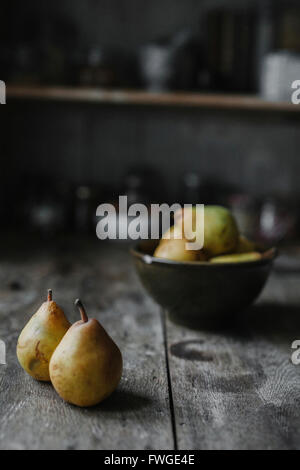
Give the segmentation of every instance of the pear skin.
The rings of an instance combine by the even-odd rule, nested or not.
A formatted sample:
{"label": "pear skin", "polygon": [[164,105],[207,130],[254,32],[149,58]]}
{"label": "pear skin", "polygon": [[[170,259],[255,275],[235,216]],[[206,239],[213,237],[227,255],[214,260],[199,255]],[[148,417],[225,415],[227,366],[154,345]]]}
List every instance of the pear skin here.
{"label": "pear skin", "polygon": [[221,256],[210,259],[210,262],[215,264],[219,263],[238,263],[256,261],[260,260],[262,257],[261,253],[255,252],[251,252],[253,253],[234,254]]}
{"label": "pear skin", "polygon": [[[235,252],[237,245],[238,245],[239,233],[236,221],[230,211],[226,208],[219,206],[210,206],[208,205],[204,207],[204,245],[203,250],[209,257],[213,257],[224,254]],[[194,231],[203,231],[203,227],[199,223],[196,217],[196,209],[194,208],[178,211],[175,216],[176,225],[188,223],[192,226]]]}
{"label": "pear skin", "polygon": [[[156,251],[154,256],[166,259],[172,259],[176,261],[207,261],[207,257],[203,250],[186,250],[186,243],[188,243],[183,234],[183,229],[180,224],[178,224],[173,226],[164,234]],[[184,242],[181,240],[183,238]]]}
{"label": "pear skin", "polygon": [[69,403],[81,407],[89,407],[97,405],[111,395],[118,385],[121,379],[123,366],[122,356],[120,350],[97,320],[88,318],[82,304],[79,300],[75,303],[79,307],[82,316],[82,320],[74,324],[69,330],[55,351],[50,362],[50,375],[53,386],[62,399]]}
{"label": "pear skin", "polygon": [[187,240],[184,239],[180,240],[174,239],[169,240],[163,240],[159,245],[154,253],[154,257],[176,261],[180,261],[184,262],[188,261],[197,261],[200,255],[199,252],[191,250],[187,250],[186,247]]}
{"label": "pear skin", "polygon": [[25,371],[35,379],[41,381],[50,381],[49,368],[50,359],[54,351],[70,327],[71,326],[62,310],[52,299],[52,290],[48,291],[48,299],[31,319],[22,331],[18,340],[17,349],[17,356],[20,364]]}
{"label": "pear skin", "polygon": [[253,252],[257,249],[255,244],[244,236],[241,235],[239,238],[238,244],[236,249],[235,252],[240,254]]}
{"label": "pear skin", "polygon": [[225,254],[234,251],[238,243],[239,233],[236,221],[230,211],[224,207],[216,206],[205,206],[205,225],[204,232],[205,236],[204,243],[204,250],[211,255]]}
{"label": "pear skin", "polygon": [[171,240],[175,240],[185,238],[183,234],[183,233],[182,229],[180,225],[173,225],[175,226],[171,226],[169,230],[168,230],[164,233],[162,238],[160,242],[160,244],[162,244]]}

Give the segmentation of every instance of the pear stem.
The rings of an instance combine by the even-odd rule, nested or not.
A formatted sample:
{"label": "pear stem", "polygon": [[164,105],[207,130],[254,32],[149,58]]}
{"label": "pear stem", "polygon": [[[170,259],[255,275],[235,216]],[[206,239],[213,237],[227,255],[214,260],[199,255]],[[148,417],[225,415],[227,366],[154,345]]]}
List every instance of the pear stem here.
{"label": "pear stem", "polygon": [[48,302],[51,302],[53,298],[53,294],[52,289],[49,289],[48,292]]}
{"label": "pear stem", "polygon": [[75,302],[75,306],[78,307],[79,310],[81,314],[82,321],[85,323],[87,323],[89,320],[88,316],[84,307],[80,299],[77,299]]}

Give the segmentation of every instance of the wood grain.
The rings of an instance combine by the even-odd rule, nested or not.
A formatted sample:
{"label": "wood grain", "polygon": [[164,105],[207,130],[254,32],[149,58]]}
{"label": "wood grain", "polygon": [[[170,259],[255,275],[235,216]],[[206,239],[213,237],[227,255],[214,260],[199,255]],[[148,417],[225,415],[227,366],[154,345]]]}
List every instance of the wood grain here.
{"label": "wood grain", "polygon": [[130,90],[110,90],[90,88],[68,87],[37,87],[15,86],[8,86],[7,90],[8,100],[13,99],[40,100],[82,102],[104,104],[127,105],[162,106],[179,107],[190,107],[214,109],[259,111],[278,112],[286,112],[299,113],[300,107],[286,102],[268,102],[256,96],[239,95],[213,94],[182,92],[171,92],[157,93],[144,91]]}
{"label": "wood grain", "polygon": [[223,333],[197,332],[178,327],[167,321],[168,350],[175,414],[177,439],[179,449],[300,449],[300,377],[299,368],[291,363],[291,343],[299,336],[300,320],[295,321],[297,308],[299,317],[299,294],[296,287],[300,279],[294,277],[283,277],[273,276],[259,304],[241,316],[240,322],[234,329]]}
{"label": "wood grain", "polygon": [[[27,246],[14,259],[8,254],[2,256],[0,264],[0,337],[6,342],[8,351],[7,366],[0,366],[0,449],[148,449],[173,448],[173,441],[162,329],[158,308],[142,294],[132,269],[127,249],[107,246],[103,249],[101,243],[74,244],[67,242],[58,249],[47,247],[41,252]],[[15,349],[18,336],[21,329],[43,300],[49,286],[53,289],[55,299],[64,308],[70,320],[75,321],[78,315],[72,305],[76,297],[82,297],[91,316],[99,319],[119,345],[124,354],[125,369],[120,387],[107,401],[93,409],[80,409],[66,404],[57,396],[51,385],[38,383],[25,374],[17,363]]]}
{"label": "wood grain", "polygon": [[[159,310],[141,289],[132,268],[127,245],[98,243],[90,240],[63,240],[59,243],[30,241],[11,240],[0,245],[0,338],[6,341],[8,354],[6,366],[0,366],[0,449],[102,449],[106,450],[151,449],[300,449],[300,368],[291,363],[291,343],[300,338],[299,291],[300,274],[274,274],[257,305],[242,314],[234,327],[222,332],[196,331],[174,325],[159,314]],[[46,290],[51,287],[58,303],[63,307],[72,323],[79,317],[72,304],[76,297],[82,297],[91,316],[99,319],[120,346],[124,355],[125,369],[121,385],[112,397],[96,408],[80,409],[64,403],[56,394],[51,385],[38,383],[25,374],[17,363],[15,349],[19,331],[45,298]],[[9,243],[14,247],[11,252],[8,248]]]}

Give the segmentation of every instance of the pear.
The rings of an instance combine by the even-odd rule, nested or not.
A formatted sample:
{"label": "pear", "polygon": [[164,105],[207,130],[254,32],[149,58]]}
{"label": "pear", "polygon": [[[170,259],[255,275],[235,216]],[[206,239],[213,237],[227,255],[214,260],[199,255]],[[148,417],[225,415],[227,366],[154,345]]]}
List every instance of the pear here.
{"label": "pear", "polygon": [[50,381],[49,368],[49,362],[54,351],[70,327],[71,326],[62,310],[52,299],[52,290],[48,290],[48,299],[31,319],[22,331],[17,343],[17,356],[20,364],[27,373],[37,380],[42,381]]}
{"label": "pear", "polygon": [[[208,205],[204,207],[204,244],[203,251],[210,257],[214,257],[223,254],[231,253],[235,251],[237,247],[239,238],[239,233],[236,221],[229,210],[220,206],[210,206]],[[196,217],[196,208],[195,208],[178,211],[175,216],[176,225],[189,222],[194,231],[202,231],[203,229]]]}
{"label": "pear", "polygon": [[241,253],[239,254],[254,252],[256,249],[256,245],[246,237],[241,235],[238,242],[237,247],[235,251],[237,253]]}
{"label": "pear", "polygon": [[154,257],[176,261],[183,261],[181,262],[190,261],[195,261],[199,260],[201,256],[201,252],[191,250],[187,250],[186,247],[187,240],[183,239],[172,239],[170,240],[162,240],[154,253]]}
{"label": "pear", "polygon": [[184,236],[180,226],[178,225],[174,225],[176,226],[171,226],[164,234],[160,241],[160,244],[168,243],[171,240],[175,240],[183,238]]}
{"label": "pear", "polygon": [[176,261],[206,261],[207,259],[206,255],[204,254],[203,250],[187,250],[186,245],[188,242],[183,235],[183,231],[179,223],[173,226],[164,234],[162,239],[154,254],[155,257],[163,259],[168,259]]}
{"label": "pear", "polygon": [[91,407],[101,402],[109,396],[117,387],[121,378],[123,366],[122,356],[118,347],[97,320],[93,319],[89,320],[83,305],[79,299],[74,303],[80,310],[82,320],[74,324],[69,330],[55,351],[51,359],[50,366],[50,375],[53,386],[62,399],[74,405],[81,407]]}
{"label": "pear", "polygon": [[210,262],[213,263],[217,264],[217,263],[221,264],[226,263],[238,263],[261,260],[262,256],[260,253],[256,252],[251,252],[253,253],[232,254],[228,255],[220,256],[210,259]]}

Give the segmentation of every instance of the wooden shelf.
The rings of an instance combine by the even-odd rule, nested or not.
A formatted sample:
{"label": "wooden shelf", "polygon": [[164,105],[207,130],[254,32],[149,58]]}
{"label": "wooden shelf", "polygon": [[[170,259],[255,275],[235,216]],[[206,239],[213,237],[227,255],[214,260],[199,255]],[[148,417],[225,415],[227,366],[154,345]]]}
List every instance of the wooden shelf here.
{"label": "wooden shelf", "polygon": [[81,102],[101,104],[155,106],[205,108],[212,109],[262,111],[269,112],[289,112],[296,113],[300,111],[300,104],[299,106],[284,102],[271,102],[265,101],[256,96],[246,95],[209,94],[201,93],[175,92],[155,93],[144,91],[122,90],[104,90],[92,88],[66,87],[38,87],[8,86],[7,89],[8,100],[41,100],[50,101]]}

